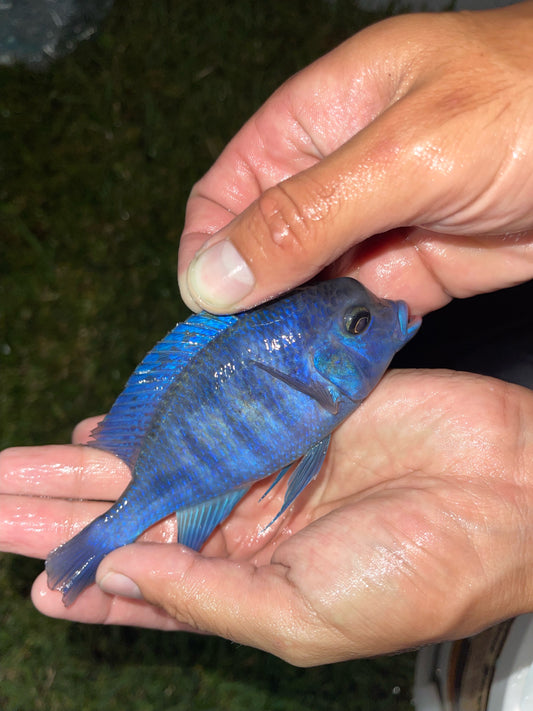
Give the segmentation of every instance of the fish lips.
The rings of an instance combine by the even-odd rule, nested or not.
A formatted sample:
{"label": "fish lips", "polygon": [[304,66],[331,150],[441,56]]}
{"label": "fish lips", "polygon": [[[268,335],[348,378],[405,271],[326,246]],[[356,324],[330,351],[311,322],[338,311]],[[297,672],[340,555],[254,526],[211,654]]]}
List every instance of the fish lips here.
{"label": "fish lips", "polygon": [[397,301],[398,312],[398,319],[402,335],[405,343],[406,342],[411,339],[416,333],[421,325],[422,319],[418,316],[409,317],[409,310],[405,301]]}

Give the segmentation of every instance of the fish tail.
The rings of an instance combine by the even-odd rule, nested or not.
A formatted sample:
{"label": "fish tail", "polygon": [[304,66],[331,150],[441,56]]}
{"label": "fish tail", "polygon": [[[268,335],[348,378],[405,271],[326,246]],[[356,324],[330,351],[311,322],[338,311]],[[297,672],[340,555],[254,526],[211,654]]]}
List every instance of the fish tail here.
{"label": "fish tail", "polygon": [[117,547],[116,542],[109,542],[109,536],[104,535],[105,524],[100,517],[68,541],[54,549],[48,556],[45,566],[48,578],[48,587],[62,592],[64,606],[72,605],[80,593],[87,587],[94,582],[98,565],[107,554]]}

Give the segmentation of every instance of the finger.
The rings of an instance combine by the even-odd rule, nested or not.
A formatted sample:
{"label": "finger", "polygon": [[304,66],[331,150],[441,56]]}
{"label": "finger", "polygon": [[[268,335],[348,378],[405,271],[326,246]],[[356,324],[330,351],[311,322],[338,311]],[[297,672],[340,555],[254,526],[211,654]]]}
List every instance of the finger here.
{"label": "finger", "polygon": [[445,305],[452,298],[464,298],[514,285],[529,280],[533,274],[533,230],[519,234],[491,236],[447,235],[421,228],[401,228],[368,240],[347,254],[336,264],[327,269],[324,275],[329,278],[348,275],[358,279],[374,292],[393,299],[404,299],[409,305],[412,315],[423,315]]}
{"label": "finger", "polygon": [[288,569],[281,565],[269,565],[258,567],[248,563],[216,558],[206,558],[181,546],[134,545],[115,550],[101,564],[97,572],[97,583],[104,591],[143,599],[164,609],[171,617],[197,631],[218,635],[237,642],[265,650],[293,663],[308,665],[317,664],[324,647],[338,649],[343,636],[333,629],[327,629],[308,607],[296,587],[291,583]]}
{"label": "finger", "polygon": [[[344,70],[348,62],[342,45],[299,73],[276,92],[243,127],[229,144],[211,169],[194,187],[188,202],[184,232],[180,241],[178,277],[183,298],[190,308],[197,310],[199,306],[189,292],[186,270],[196,254],[212,236],[219,232],[241,213],[266,190],[295,174],[312,166],[341,146],[366,125],[380,112],[390,99],[397,74],[401,71],[400,62],[396,62],[387,76],[387,86],[380,86],[378,91],[373,90],[373,76],[362,71],[358,78],[356,72],[364,66],[363,50],[360,57],[353,57],[354,77]],[[345,111],[357,98],[357,111]]]}
{"label": "finger", "polygon": [[[0,498],[0,551],[45,559],[49,552],[74,536],[83,528],[108,509],[112,502],[100,501],[80,501],[21,496],[6,496]],[[169,516],[148,528],[141,536],[139,540],[170,543],[176,540],[177,523],[174,516]]]}
{"label": "finger", "polygon": [[94,416],[80,421],[75,427],[72,433],[72,444],[85,444],[90,438],[92,432],[103,418],[103,416]]}
{"label": "finger", "polygon": [[[419,189],[426,184],[427,176],[421,176],[413,183],[408,158],[408,147],[399,146],[397,111],[384,115],[346,144],[313,166],[269,188],[227,227],[207,242],[191,262],[187,275],[187,288],[194,301],[203,308],[215,312],[236,310],[253,305],[311,278],[355,244],[377,232],[384,232],[397,224],[412,224],[422,211],[423,201],[433,197]],[[384,210],[384,194],[388,196]]]}
{"label": "finger", "polygon": [[113,500],[119,496],[127,485],[131,477],[127,465],[115,456],[94,448],[70,445],[49,445],[36,447],[19,447],[7,449],[0,453],[0,494],[35,496],[50,496],[58,498],[75,498]]}
{"label": "finger", "polygon": [[[493,161],[483,161],[483,168],[476,159],[476,172],[459,164],[460,156],[469,149],[449,151],[445,166],[433,163],[430,154],[431,143],[440,142],[439,151],[446,152],[446,137],[434,136],[435,130],[417,123],[418,134],[408,125],[415,123],[415,117],[426,109],[414,94],[396,104],[342,147],[312,167],[268,189],[226,228],[206,243],[190,264],[187,279],[189,292],[201,307],[214,312],[235,311],[252,306],[310,279],[350,249],[375,234],[386,232],[399,225],[427,225],[433,230],[443,229],[458,236],[451,239],[461,247],[460,232],[482,233],[487,229],[499,228],[508,232],[531,227],[531,215],[525,210],[522,219],[507,221],[504,210],[499,223],[472,210],[472,219],[465,224],[464,212],[469,201],[476,203],[495,180],[502,155]],[[439,307],[449,299],[450,284],[435,279],[435,269],[444,261],[439,236],[412,239],[409,232],[402,231],[386,242],[387,263],[380,262],[375,270],[380,294],[391,296],[390,283],[399,269],[404,285],[416,281],[416,290],[422,293],[427,285],[439,291],[433,299]],[[526,252],[515,249],[518,272],[507,272],[503,277],[508,283],[533,272],[531,233],[518,237]],[[496,277],[490,266],[482,271],[493,289],[500,285],[502,277]],[[455,278],[463,288],[474,288],[461,271]],[[479,254],[480,243],[467,243],[470,259],[475,248]],[[384,241],[378,239],[378,251],[371,239],[370,251],[378,252]],[[508,239],[501,242],[508,249],[518,246]],[[527,269],[521,266],[525,252]]]}
{"label": "finger", "polygon": [[[374,119],[394,99],[405,65],[410,63],[410,57],[396,57],[393,63],[385,59],[401,34],[393,23],[383,23],[377,32],[371,27],[301,71],[278,90],[239,132],[223,152],[213,167],[194,188],[188,202],[185,228],[180,243],[178,277],[183,298],[191,309],[198,309],[197,294],[191,294],[187,270],[196,253],[205,248],[210,236],[215,235],[215,242],[223,241],[225,227],[265,192],[289,178],[316,165],[324,158],[340,148]],[[367,70],[367,65],[375,63],[374,51],[378,53],[389,66],[389,70],[378,77],[376,72]],[[246,280],[246,269],[240,272],[240,278]],[[353,71],[345,71],[348,65]]]}
{"label": "finger", "polygon": [[91,586],[83,592],[72,606],[66,607],[63,603],[61,593],[48,589],[46,574],[43,572],[34,582],[31,595],[33,603],[40,612],[50,617],[92,624],[108,624],[125,625],[170,631],[192,631],[185,625],[181,625],[160,608],[138,600],[106,594],[96,585]]}
{"label": "finger", "polygon": [[0,551],[14,553],[30,557],[44,558],[56,547],[73,536],[92,520],[109,508],[109,504],[102,502],[93,502],[81,503],[73,501],[57,500],[19,496],[6,496],[1,498],[0,521]]}

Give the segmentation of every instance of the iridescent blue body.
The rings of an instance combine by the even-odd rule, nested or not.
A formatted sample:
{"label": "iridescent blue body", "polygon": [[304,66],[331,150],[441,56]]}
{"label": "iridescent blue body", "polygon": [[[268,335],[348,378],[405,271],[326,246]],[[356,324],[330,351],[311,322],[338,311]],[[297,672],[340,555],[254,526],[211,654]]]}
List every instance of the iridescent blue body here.
{"label": "iridescent blue body", "polygon": [[64,603],[69,605],[94,578],[99,561],[110,551],[135,540],[147,527],[175,511],[178,517],[178,541],[197,549],[255,482],[281,470],[276,483],[293,463],[302,459],[290,475],[281,514],[319,470],[327,450],[330,433],[358,406],[380,379],[395,352],[417,331],[419,321],[408,323],[406,304],[376,298],[354,279],[340,278],[300,289],[254,310],[231,316],[195,315],[169,333],[140,363],[105,419],[94,432],[92,446],[115,453],[131,467],[132,481],[116,504],[72,539],[51,553],[46,564],[50,586],[63,592]]}

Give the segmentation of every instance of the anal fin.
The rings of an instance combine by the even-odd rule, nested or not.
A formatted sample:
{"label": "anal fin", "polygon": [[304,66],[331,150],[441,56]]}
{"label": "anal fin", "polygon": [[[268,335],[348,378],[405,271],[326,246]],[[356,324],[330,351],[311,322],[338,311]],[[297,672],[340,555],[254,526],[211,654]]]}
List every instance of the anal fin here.
{"label": "anal fin", "polygon": [[178,542],[194,550],[199,550],[216,526],[225,519],[240,500],[247,493],[249,486],[214,498],[197,506],[187,508],[176,512],[178,528]]}

